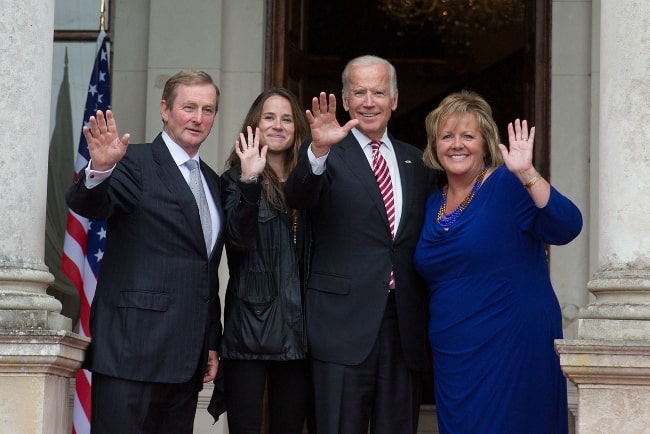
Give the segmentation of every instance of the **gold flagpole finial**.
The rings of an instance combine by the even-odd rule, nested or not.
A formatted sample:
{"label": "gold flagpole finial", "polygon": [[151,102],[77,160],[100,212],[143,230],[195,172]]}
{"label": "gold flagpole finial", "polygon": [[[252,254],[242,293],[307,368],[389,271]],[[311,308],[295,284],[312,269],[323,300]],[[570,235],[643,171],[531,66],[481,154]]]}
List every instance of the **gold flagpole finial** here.
{"label": "gold flagpole finial", "polygon": [[100,9],[100,31],[104,31],[105,29],[105,0],[101,0]]}

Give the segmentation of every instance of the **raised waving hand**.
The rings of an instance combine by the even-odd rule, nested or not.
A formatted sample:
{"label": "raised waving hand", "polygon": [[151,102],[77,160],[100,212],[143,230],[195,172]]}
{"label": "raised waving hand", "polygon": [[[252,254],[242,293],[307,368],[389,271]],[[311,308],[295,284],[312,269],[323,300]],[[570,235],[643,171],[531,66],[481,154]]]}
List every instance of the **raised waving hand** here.
{"label": "raised waving hand", "polygon": [[129,142],[130,134],[124,134],[120,139],[117,129],[116,123],[113,114],[111,110],[107,110],[105,115],[101,110],[97,110],[96,116],[91,116],[89,120],[89,125],[82,128],[83,133],[87,141],[91,160],[91,169],[101,171],[109,170],[118,162],[120,161],[126,152]]}
{"label": "raised waving hand", "polygon": [[312,109],[305,112],[311,129],[312,145],[312,152],[318,157],[327,154],[332,146],[345,138],[351,129],[360,122],[355,119],[348,121],[345,125],[341,126],[336,117],[336,98],[334,94],[327,96],[325,92],[321,92],[319,97],[312,98]]}
{"label": "raised waving hand", "polygon": [[508,123],[508,128],[509,148],[502,144],[499,145],[506,167],[519,178],[523,185],[528,191],[536,205],[541,208],[547,205],[550,195],[550,185],[537,171],[533,164],[533,148],[535,133],[535,127],[528,129],[527,121],[517,119],[512,123]]}
{"label": "raised waving hand", "polygon": [[264,169],[266,164],[266,156],[268,148],[264,145],[260,150],[260,139],[259,128],[255,128],[254,134],[251,126],[247,126],[247,137],[242,133],[240,133],[240,139],[235,141],[235,150],[240,160],[241,164],[242,179],[251,179],[260,175]]}
{"label": "raised waving hand", "polygon": [[512,172],[516,174],[534,169],[532,162],[533,158],[533,151],[535,132],[535,127],[528,128],[527,121],[517,119],[512,123],[508,123],[508,130],[509,148],[502,144],[499,145],[506,167]]}

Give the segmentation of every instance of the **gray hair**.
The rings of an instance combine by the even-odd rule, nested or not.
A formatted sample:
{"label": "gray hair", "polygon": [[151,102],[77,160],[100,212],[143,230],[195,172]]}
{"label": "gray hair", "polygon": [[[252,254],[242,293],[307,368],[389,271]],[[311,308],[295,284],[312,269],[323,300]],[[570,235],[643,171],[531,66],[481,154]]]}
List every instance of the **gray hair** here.
{"label": "gray hair", "polygon": [[389,73],[390,95],[393,98],[397,92],[397,76],[395,68],[389,61],[380,57],[372,55],[362,55],[364,56],[357,57],[350,60],[345,67],[342,73],[342,81],[343,93],[346,93],[349,89],[349,76],[352,68],[361,66],[384,65],[388,67]]}

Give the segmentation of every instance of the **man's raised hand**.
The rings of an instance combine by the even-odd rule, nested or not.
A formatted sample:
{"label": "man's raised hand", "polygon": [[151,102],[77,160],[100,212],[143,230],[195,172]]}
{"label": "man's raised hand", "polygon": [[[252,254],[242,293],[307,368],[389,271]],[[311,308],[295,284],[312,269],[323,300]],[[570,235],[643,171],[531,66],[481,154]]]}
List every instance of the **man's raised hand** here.
{"label": "man's raised hand", "polygon": [[111,169],[116,163],[120,161],[126,152],[129,142],[130,134],[124,134],[120,139],[117,129],[116,123],[111,109],[106,111],[106,116],[101,110],[97,110],[96,116],[91,116],[89,120],[89,126],[84,126],[82,130],[87,141],[91,160],[92,170],[103,171]]}

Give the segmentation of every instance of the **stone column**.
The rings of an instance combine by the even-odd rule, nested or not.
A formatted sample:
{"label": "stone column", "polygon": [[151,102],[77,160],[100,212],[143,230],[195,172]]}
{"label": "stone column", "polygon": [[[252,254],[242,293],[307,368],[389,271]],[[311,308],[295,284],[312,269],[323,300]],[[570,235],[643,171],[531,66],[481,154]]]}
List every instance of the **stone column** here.
{"label": "stone column", "polygon": [[54,11],[54,1],[24,0],[3,0],[0,18],[0,74],[3,81],[3,90],[0,94],[0,195],[2,202],[0,209],[0,432],[28,434],[45,433],[68,433],[67,394],[69,380],[79,367],[88,341],[70,332],[70,320],[60,315],[61,304],[45,292],[53,278],[44,263],[44,239],[47,166],[48,155]]}
{"label": "stone column", "polygon": [[650,129],[647,122],[650,117],[650,26],[650,3],[633,0],[601,0],[601,57],[599,157],[599,226],[598,231],[599,267],[587,287],[596,299],[579,312],[578,340],[556,342],[565,375],[578,386],[578,416],[577,433],[584,434],[647,432],[650,422],[650,237]]}

